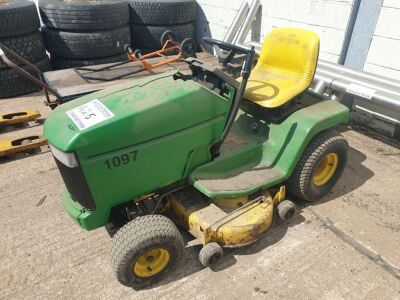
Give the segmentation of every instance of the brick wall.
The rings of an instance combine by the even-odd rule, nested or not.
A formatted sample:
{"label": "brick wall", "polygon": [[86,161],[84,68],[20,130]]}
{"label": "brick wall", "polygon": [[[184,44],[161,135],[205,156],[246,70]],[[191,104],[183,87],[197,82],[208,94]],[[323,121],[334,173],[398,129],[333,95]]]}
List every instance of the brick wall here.
{"label": "brick wall", "polygon": [[376,28],[371,43],[366,62],[364,66],[364,70],[370,72],[381,75],[400,80],[400,0],[384,0]]}
{"label": "brick wall", "polygon": [[[300,27],[309,29],[319,34],[321,39],[321,50],[320,57],[333,62],[337,61],[341,51],[343,40],[351,10],[353,4],[353,0],[261,0],[262,8],[261,26],[255,30],[255,34],[247,36],[250,39],[262,41],[271,29],[275,27]],[[225,0],[221,1],[203,0],[198,0],[199,10],[197,33],[200,36],[208,34],[215,38],[219,39],[223,38],[242,2],[241,0]]]}

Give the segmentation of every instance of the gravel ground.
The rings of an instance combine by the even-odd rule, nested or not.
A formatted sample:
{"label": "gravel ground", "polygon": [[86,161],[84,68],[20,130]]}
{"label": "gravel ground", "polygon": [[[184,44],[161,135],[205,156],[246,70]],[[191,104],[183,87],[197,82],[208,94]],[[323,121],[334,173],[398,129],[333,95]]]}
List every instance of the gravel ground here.
{"label": "gravel ground", "polygon": [[[391,146],[361,132],[348,129],[342,133],[351,144],[349,162],[344,174],[332,192],[320,201],[311,205],[296,201],[301,211],[290,223],[274,228],[272,232],[254,245],[236,250],[228,250],[220,264],[213,269],[203,269],[197,259],[199,246],[187,236],[188,244],[183,262],[178,271],[158,285],[139,292],[119,285],[113,276],[109,264],[109,252],[111,240],[104,229],[88,232],[82,230],[70,220],[63,210],[59,194],[62,187],[62,181],[50,154],[45,147],[39,155],[19,156],[12,160],[4,159],[0,162],[0,298],[5,299],[116,299],[243,299],[251,297],[258,299],[273,298],[326,299],[400,299],[400,202],[398,198],[400,191],[400,146]],[[0,113],[31,108],[39,109],[45,117],[51,111],[43,105],[43,98],[39,93],[14,99],[0,100]],[[29,128],[4,131],[0,136],[0,140],[41,132],[41,125],[32,124]]]}

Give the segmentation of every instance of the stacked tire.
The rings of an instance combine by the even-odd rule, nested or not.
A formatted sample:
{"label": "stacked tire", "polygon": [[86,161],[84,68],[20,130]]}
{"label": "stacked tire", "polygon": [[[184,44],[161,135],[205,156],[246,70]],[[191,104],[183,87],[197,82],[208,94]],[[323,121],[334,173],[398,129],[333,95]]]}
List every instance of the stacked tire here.
{"label": "stacked tire", "polygon": [[148,52],[156,49],[160,49],[160,42],[162,34],[166,31],[171,31],[175,33],[176,41],[180,42],[186,38],[193,38],[194,34],[194,24],[196,16],[196,0],[128,0],[129,6],[129,18],[131,33],[132,48]]}
{"label": "stacked tire", "polygon": [[[0,3],[0,43],[6,47],[24,58],[44,72],[50,70],[50,63],[46,53],[45,46],[41,32],[39,31],[40,23],[38,14],[34,2],[21,0],[2,0]],[[36,91],[40,89],[37,85],[8,66],[0,60],[0,98],[4,98],[16,96]],[[21,61],[13,58],[5,49],[4,51],[7,57],[12,61],[33,75],[37,73],[30,67],[26,65]]]}
{"label": "stacked tire", "polygon": [[77,1],[65,0],[39,0],[39,7],[42,20],[45,26],[42,30],[48,50],[51,55],[51,60],[52,64],[55,69],[61,69],[94,65],[123,61],[127,59],[124,49],[125,44],[130,44],[130,38],[128,5],[126,0],[98,0],[94,1],[86,0]]}

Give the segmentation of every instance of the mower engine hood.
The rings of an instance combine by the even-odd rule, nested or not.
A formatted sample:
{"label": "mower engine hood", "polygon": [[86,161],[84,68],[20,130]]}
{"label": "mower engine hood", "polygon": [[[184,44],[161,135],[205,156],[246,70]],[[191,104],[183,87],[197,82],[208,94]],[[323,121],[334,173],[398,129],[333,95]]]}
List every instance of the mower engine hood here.
{"label": "mower engine hood", "polygon": [[[92,156],[122,148],[129,145],[142,143],[189,127],[206,121],[209,117],[210,113],[220,115],[226,112],[216,101],[196,101],[196,99],[205,99],[222,98],[190,80],[174,79],[175,70],[158,75],[144,78],[127,84],[117,85],[111,88],[88,95],[60,106],[47,118],[44,128],[44,134],[49,143],[64,152],[81,152],[80,154],[86,156]],[[100,102],[113,116],[98,123],[83,129],[78,127],[69,113],[94,100]],[[200,105],[204,103],[209,103],[209,105]]]}

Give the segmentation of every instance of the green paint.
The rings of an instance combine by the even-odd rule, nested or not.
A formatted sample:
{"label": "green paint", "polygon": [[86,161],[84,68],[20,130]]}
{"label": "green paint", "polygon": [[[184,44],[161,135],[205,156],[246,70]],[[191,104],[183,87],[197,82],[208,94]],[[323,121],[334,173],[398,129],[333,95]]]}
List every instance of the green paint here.
{"label": "green paint", "polygon": [[[308,143],[317,133],[342,123],[348,123],[349,111],[344,105],[328,100],[304,108],[294,113],[279,124],[270,124],[262,123],[260,130],[253,132],[250,128],[250,124],[258,120],[241,112],[237,118],[231,134],[235,135],[235,140],[242,141],[244,146],[222,155],[216,159],[196,169],[190,176],[190,180],[197,189],[209,197],[235,197],[248,195],[261,189],[270,187],[280,183],[289,178]],[[213,179],[224,178],[241,173],[252,167],[261,164],[267,166],[273,171],[277,171],[282,175],[272,181],[267,181],[249,188],[238,191],[220,191],[216,192],[208,188],[197,179]]]}
{"label": "green paint", "polygon": [[[96,210],[89,211],[71,199],[70,194],[65,190],[62,196],[65,210],[82,228],[93,229],[103,226],[108,222],[111,208],[132,201],[138,197],[158,190],[168,185],[184,180],[192,182],[194,186],[208,196],[234,196],[238,193],[221,193],[217,194],[207,190],[195,180],[199,177],[224,176],[250,167],[257,163],[262,162],[280,170],[283,176],[272,182],[268,182],[241,193],[246,195],[260,188],[275,185],[289,177],[305,147],[311,138],[319,132],[348,120],[348,109],[340,104],[332,101],[322,102],[296,112],[280,124],[269,124],[263,123],[259,131],[253,132],[248,128],[252,118],[242,113],[238,115],[233,131],[238,137],[240,147],[223,154],[212,162],[209,151],[211,146],[222,134],[235,92],[233,87],[229,86],[228,91],[223,97],[193,81],[173,78],[176,72],[169,72],[164,74],[146,78],[98,92],[60,106],[47,118],[44,129],[46,139],[53,145],[64,152],[75,152],[96,204]],[[116,115],[110,119],[84,130],[79,130],[65,113],[70,110],[95,99],[100,101]],[[121,164],[117,167],[111,165],[114,158],[130,155],[129,163]]]}
{"label": "green paint", "polygon": [[[47,119],[44,128],[45,137],[52,145],[65,152],[75,152],[96,203],[97,210],[90,212],[85,210],[77,204],[73,205],[68,203],[74,201],[64,193],[64,206],[72,218],[78,219],[82,228],[91,229],[107,224],[111,207],[133,200],[137,197],[152,192],[182,179],[185,173],[189,173],[196,167],[210,161],[209,147],[221,136],[234,93],[228,93],[227,98],[218,95],[193,81],[174,80],[173,75],[177,72],[171,72],[162,76],[149,77],[145,80],[137,81],[133,84],[118,87],[86,96],[58,107]],[[97,98],[114,113],[115,117],[89,128],[80,131],[68,117],[65,112],[86,103]],[[136,151],[136,160],[110,169],[106,162],[126,154],[132,155]]]}

